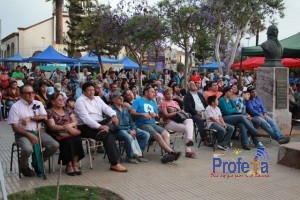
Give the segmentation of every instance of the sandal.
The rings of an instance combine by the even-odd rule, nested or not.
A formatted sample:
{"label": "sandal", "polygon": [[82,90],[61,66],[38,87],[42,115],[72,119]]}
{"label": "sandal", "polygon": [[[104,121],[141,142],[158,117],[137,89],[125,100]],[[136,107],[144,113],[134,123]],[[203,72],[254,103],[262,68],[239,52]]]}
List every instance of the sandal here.
{"label": "sandal", "polygon": [[77,169],[77,165],[73,165],[74,173],[77,175],[82,175],[82,173],[79,169],[77,172],[74,168],[75,166]]}
{"label": "sandal", "polygon": [[196,152],[186,152],[185,155],[185,157],[190,158],[196,158],[197,154]]}

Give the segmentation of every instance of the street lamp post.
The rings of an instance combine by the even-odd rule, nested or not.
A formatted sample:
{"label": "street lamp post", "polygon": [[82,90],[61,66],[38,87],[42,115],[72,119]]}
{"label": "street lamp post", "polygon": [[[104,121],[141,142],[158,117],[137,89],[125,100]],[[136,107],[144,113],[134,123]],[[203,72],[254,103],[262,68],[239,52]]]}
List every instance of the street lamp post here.
{"label": "street lamp post", "polygon": [[42,49],[43,47],[42,51],[43,49],[44,51],[44,44],[46,37],[41,37],[42,41],[43,39],[43,44]]}

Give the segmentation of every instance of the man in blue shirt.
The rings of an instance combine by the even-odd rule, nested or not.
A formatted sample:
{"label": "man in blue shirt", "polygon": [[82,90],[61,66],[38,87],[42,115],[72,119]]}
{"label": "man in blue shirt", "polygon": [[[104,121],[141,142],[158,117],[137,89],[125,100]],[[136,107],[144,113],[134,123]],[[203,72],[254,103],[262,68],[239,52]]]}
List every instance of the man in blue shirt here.
{"label": "man in blue shirt", "polygon": [[162,163],[166,163],[175,161],[181,156],[181,152],[177,152],[173,151],[170,147],[170,139],[168,131],[159,126],[155,124],[155,119],[158,115],[158,111],[157,106],[153,99],[155,95],[155,89],[150,86],[146,86],[143,91],[143,97],[140,97],[134,100],[132,105],[131,114],[135,119],[137,127],[149,133],[151,138],[152,137],[157,141],[161,148],[168,153],[161,159]]}
{"label": "man in blue shirt", "polygon": [[280,144],[284,144],[289,142],[290,141],[290,137],[284,137],[277,125],[275,121],[269,117],[266,113],[266,111],[260,99],[257,95],[256,89],[253,87],[247,88],[250,93],[250,97],[249,101],[246,102],[246,107],[247,113],[251,115],[251,117],[252,117],[259,120],[260,122],[260,127],[264,129],[268,134]]}
{"label": "man in blue shirt", "polygon": [[117,116],[119,120],[119,124],[117,126],[117,138],[121,138],[120,139],[125,141],[126,155],[127,155],[126,160],[130,163],[137,164],[140,162],[147,162],[147,161],[143,156],[137,155],[136,156],[132,146],[133,139],[138,141],[139,148],[141,149],[141,153],[143,153],[149,139],[150,135],[149,133],[138,128],[137,128],[130,115],[126,107],[123,106],[124,101],[122,95],[119,91],[115,91],[117,92],[112,93],[111,97],[112,103],[113,101],[112,109],[116,111]]}

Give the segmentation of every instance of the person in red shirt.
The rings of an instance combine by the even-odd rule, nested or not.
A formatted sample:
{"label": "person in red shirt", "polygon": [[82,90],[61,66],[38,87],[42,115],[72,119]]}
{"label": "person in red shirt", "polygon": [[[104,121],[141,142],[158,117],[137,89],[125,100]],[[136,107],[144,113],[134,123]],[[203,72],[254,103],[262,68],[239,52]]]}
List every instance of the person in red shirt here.
{"label": "person in red shirt", "polygon": [[204,96],[206,103],[209,96],[213,96],[213,95],[217,96],[217,100],[218,99],[221,97],[222,93],[223,92],[219,92],[218,89],[218,83],[214,81],[212,82],[211,82],[208,84],[207,85],[209,89],[208,91],[203,92],[203,96]]}
{"label": "person in red shirt", "polygon": [[200,82],[201,80],[201,79],[197,71],[193,71],[191,77],[190,76],[190,81],[196,82]]}
{"label": "person in red shirt", "polygon": [[0,88],[3,88],[1,89],[6,90],[10,85],[10,78],[7,73],[8,73],[7,69],[4,68],[2,71],[2,74],[0,74]]}

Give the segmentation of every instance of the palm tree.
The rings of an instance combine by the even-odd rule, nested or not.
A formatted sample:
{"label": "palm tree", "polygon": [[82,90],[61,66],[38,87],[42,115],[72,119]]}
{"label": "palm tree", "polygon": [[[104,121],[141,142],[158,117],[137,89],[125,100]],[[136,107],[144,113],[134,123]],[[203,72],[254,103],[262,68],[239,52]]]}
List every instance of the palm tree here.
{"label": "palm tree", "polygon": [[[53,0],[53,1],[55,4],[55,8],[56,24],[56,44],[63,44],[63,20],[62,16],[63,12],[63,4],[64,0]],[[46,2],[50,1],[51,0],[46,0]]]}

